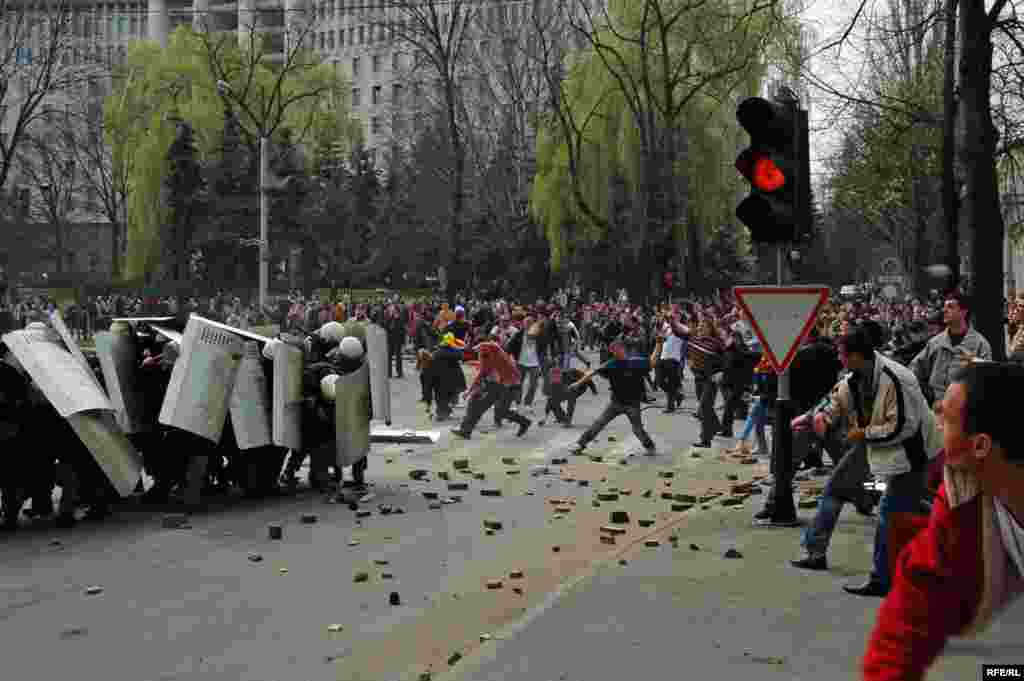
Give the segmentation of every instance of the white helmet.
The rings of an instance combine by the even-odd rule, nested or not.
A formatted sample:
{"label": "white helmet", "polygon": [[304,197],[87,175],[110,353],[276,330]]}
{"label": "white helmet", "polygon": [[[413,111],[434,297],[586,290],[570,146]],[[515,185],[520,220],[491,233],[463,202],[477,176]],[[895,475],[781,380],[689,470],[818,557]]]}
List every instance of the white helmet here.
{"label": "white helmet", "polygon": [[343,325],[335,321],[331,321],[323,325],[317,332],[321,339],[329,342],[336,343],[340,342],[344,336]]}
{"label": "white helmet", "polygon": [[364,353],[362,345],[358,338],[349,336],[342,339],[340,343],[339,348],[341,355],[349,359],[358,359],[362,357]]}

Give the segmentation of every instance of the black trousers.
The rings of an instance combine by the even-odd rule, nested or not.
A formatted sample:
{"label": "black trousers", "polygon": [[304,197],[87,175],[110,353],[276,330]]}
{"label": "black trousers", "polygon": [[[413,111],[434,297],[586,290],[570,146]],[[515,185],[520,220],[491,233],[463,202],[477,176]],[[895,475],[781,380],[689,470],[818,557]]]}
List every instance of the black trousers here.
{"label": "black trousers", "polygon": [[388,337],[388,374],[390,378],[392,374],[392,366],[394,366],[395,374],[398,378],[403,378],[402,355],[402,351],[405,344],[405,335],[401,336]]}
{"label": "black trousers", "polygon": [[472,397],[467,405],[466,413],[460,427],[461,432],[467,435],[471,434],[473,430],[486,411],[493,406],[495,411],[494,417],[497,424],[506,419],[523,426],[531,422],[511,408],[514,395],[513,387],[492,382],[488,382],[480,392]]}
{"label": "black trousers", "polygon": [[656,377],[658,380],[658,385],[667,395],[669,409],[674,409],[680,401],[680,391],[682,380],[680,363],[676,360],[672,359],[660,359],[656,366]]}

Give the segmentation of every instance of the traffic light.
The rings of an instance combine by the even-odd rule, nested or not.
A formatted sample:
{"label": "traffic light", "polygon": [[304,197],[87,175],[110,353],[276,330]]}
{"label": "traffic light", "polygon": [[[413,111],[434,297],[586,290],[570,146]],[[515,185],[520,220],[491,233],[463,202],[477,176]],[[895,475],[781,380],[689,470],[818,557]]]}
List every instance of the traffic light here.
{"label": "traffic light", "polygon": [[776,243],[792,241],[800,226],[809,218],[809,201],[800,200],[805,194],[809,197],[809,187],[801,186],[807,184],[806,155],[801,153],[801,148],[806,148],[806,113],[798,109],[795,103],[781,103],[755,97],[744,100],[737,109],[737,120],[750,136],[750,146],[739,155],[735,163],[736,168],[751,184],[751,193],[737,206],[736,215],[750,230],[752,242],[761,243]]}

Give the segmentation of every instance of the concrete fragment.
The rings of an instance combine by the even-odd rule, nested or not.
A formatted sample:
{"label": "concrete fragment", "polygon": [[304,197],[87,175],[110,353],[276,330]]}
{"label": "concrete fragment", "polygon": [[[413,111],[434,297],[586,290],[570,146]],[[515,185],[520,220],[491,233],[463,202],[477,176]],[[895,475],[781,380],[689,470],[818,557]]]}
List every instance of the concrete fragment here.
{"label": "concrete fragment", "polygon": [[621,527],[613,525],[605,525],[600,528],[601,532],[612,534],[624,534],[628,531],[626,529]]}
{"label": "concrete fragment", "polygon": [[485,480],[486,478],[486,474],[482,472],[477,472],[473,474],[473,477],[478,480]]}
{"label": "concrete fragment", "polygon": [[448,484],[448,489],[451,491],[463,491],[468,490],[469,486],[467,482],[452,482]]}
{"label": "concrete fragment", "polygon": [[638,519],[638,523],[641,528],[647,528],[653,525],[655,521],[652,519]]}
{"label": "concrete fragment", "polygon": [[301,514],[301,522],[304,524],[315,524],[318,520],[318,516],[315,514],[310,513],[306,514]]}
{"label": "concrete fragment", "polygon": [[486,582],[487,589],[494,590],[502,588],[503,584],[502,580],[498,579],[491,579]]}
{"label": "concrete fragment", "polygon": [[263,559],[262,555],[258,554],[250,554],[247,559],[251,562],[261,562]]}
{"label": "concrete fragment", "polygon": [[443,507],[442,503],[438,502],[433,502],[429,504],[428,505],[428,509],[431,510],[439,510]]}
{"label": "concrete fragment", "polygon": [[410,471],[408,475],[410,479],[418,481],[424,479],[430,472],[424,469],[415,469]]}
{"label": "concrete fragment", "polygon": [[484,528],[492,530],[499,530],[503,529],[503,525],[502,521],[495,519],[485,519],[483,522]]}
{"label": "concrete fragment", "polygon": [[327,626],[327,631],[330,633],[339,633],[343,631],[343,625],[339,624],[332,624]]}
{"label": "concrete fragment", "polygon": [[517,459],[514,457],[502,457],[502,463],[506,465],[514,465],[517,463]]}
{"label": "concrete fragment", "polygon": [[674,512],[684,512],[689,510],[693,508],[693,504],[690,504],[674,502],[671,506],[671,510]]}
{"label": "concrete fragment", "polygon": [[481,495],[488,497],[498,497],[502,496],[502,490],[498,488],[485,488],[481,490]]}
{"label": "concrete fragment", "polygon": [[363,518],[370,517],[372,514],[371,510],[364,509],[356,511],[356,518]]}
{"label": "concrete fragment", "polygon": [[738,506],[742,504],[745,498],[741,497],[738,497],[734,496],[721,499],[720,503],[722,507]]}
{"label": "concrete fragment", "polygon": [[389,595],[389,604],[393,606],[397,606],[401,604],[400,596],[398,592],[392,591]]}
{"label": "concrete fragment", "polygon": [[737,549],[733,548],[729,548],[724,554],[724,558],[731,559],[738,559],[744,557]]}
{"label": "concrete fragment", "polygon": [[629,516],[627,512],[623,510],[617,510],[611,512],[610,517],[610,522],[616,524],[625,524],[630,522]]}
{"label": "concrete fragment", "polygon": [[278,540],[282,539],[283,535],[283,529],[280,524],[272,523],[267,526],[268,534],[269,539],[274,540]]}
{"label": "concrete fragment", "polygon": [[521,569],[512,570],[509,574],[510,579],[522,579],[524,576],[524,571]]}
{"label": "concrete fragment", "polygon": [[104,592],[104,588],[101,586],[91,586],[87,587],[85,591],[86,595],[98,595]]}
{"label": "concrete fragment", "polygon": [[439,479],[447,481],[450,480],[450,473],[446,471],[439,471],[437,474]]}
{"label": "concrete fragment", "polygon": [[364,571],[358,571],[353,576],[353,583],[363,583],[369,581],[369,574]]}
{"label": "concrete fragment", "polygon": [[428,500],[435,500],[439,498],[439,493],[435,491],[423,491],[422,494],[423,497]]}
{"label": "concrete fragment", "polygon": [[659,477],[666,479],[674,478],[674,471],[664,470],[659,472]]}
{"label": "concrete fragment", "polygon": [[735,474],[731,474],[727,475],[727,480],[732,481],[737,481],[739,478],[739,476]]}
{"label": "concrete fragment", "polygon": [[646,547],[653,548],[660,546],[660,542],[656,539],[647,539],[644,543]]}
{"label": "concrete fragment", "polygon": [[567,458],[561,457],[554,457],[551,461],[551,465],[563,465],[567,464]]}
{"label": "concrete fragment", "polygon": [[600,535],[600,541],[602,544],[615,545],[616,541],[615,537],[611,535]]}
{"label": "concrete fragment", "polygon": [[700,547],[696,544],[692,542],[689,546],[690,549],[694,551],[699,551]]}
{"label": "concrete fragment", "polygon": [[469,468],[470,463],[468,458],[459,458],[452,461],[452,467],[456,470],[464,470]]}

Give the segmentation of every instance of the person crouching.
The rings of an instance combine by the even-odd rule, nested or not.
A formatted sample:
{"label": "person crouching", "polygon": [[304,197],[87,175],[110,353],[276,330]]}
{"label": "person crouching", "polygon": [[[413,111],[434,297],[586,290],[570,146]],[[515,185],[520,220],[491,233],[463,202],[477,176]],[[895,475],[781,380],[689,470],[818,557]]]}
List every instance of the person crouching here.
{"label": "person crouching", "polygon": [[519,370],[512,358],[494,341],[484,341],[477,346],[479,365],[476,375],[468,391],[470,397],[461,426],[451,431],[454,435],[463,439],[470,439],[473,430],[486,411],[493,406],[495,410],[495,421],[500,422],[505,419],[515,422],[520,426],[516,436],[522,437],[532,424],[531,420],[510,409],[516,387],[521,386],[522,378]]}

